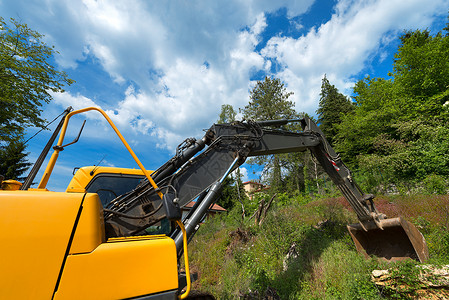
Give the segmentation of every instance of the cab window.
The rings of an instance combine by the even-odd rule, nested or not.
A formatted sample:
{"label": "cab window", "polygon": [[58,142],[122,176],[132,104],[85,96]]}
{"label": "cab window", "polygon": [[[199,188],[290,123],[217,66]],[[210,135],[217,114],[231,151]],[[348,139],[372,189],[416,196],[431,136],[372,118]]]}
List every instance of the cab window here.
{"label": "cab window", "polygon": [[92,193],[97,193],[102,203],[103,207],[105,207],[114,199],[119,196],[136,188],[136,186],[140,183],[144,176],[134,175],[100,174],[93,179],[86,188],[86,191]]}

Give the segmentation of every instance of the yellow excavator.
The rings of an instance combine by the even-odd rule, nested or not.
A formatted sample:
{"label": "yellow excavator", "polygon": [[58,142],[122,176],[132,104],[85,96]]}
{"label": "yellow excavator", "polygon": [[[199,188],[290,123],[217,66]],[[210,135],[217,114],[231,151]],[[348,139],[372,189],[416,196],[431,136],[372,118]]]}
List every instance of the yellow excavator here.
{"label": "yellow excavator", "polygon": [[[191,281],[188,264],[187,242],[195,233],[209,209],[219,197],[224,179],[249,157],[309,150],[339,189],[357,214],[359,222],[347,226],[359,251],[368,257],[375,256],[388,260],[409,259],[424,261],[428,258],[427,246],[423,236],[411,223],[401,218],[388,218],[374,208],[373,195],[363,193],[342,161],[332,148],[317,125],[308,118],[296,120],[245,121],[212,125],[200,140],[189,138],[179,145],[174,156],[154,172],[147,171],[108,116],[100,109],[92,107],[74,111],[68,108],[54,133],[23,184],[9,180],[3,181],[0,193],[0,235],[2,239],[0,250],[0,299],[188,299]],[[60,152],[73,143],[63,144],[70,117],[89,111],[97,111],[104,116],[141,169],[112,168],[95,166],[78,169],[65,192],[55,192],[47,190],[47,184]],[[59,139],[37,188],[30,188],[32,182],[60,131]],[[292,132],[276,128],[291,122],[300,122],[303,132]],[[195,199],[195,204],[186,216],[182,215],[181,208]],[[186,272],[180,272],[180,261],[184,258]]]}

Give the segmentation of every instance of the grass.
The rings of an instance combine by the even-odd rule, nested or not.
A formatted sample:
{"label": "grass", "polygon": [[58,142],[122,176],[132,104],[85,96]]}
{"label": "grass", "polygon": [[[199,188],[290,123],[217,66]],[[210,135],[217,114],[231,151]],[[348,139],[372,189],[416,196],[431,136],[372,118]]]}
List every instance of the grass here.
{"label": "grass", "polygon": [[[313,201],[306,201],[302,199],[293,199],[288,203],[284,201],[273,208],[261,226],[254,225],[253,219],[241,222],[238,208],[228,213],[209,220],[201,228],[189,246],[190,259],[194,270],[199,273],[199,280],[194,283],[194,288],[211,293],[219,299],[262,299],[268,292],[275,293],[282,299],[379,299],[391,297],[384,291],[379,291],[371,281],[370,274],[373,269],[386,268],[392,266],[374,259],[366,260],[356,251],[352,241],[346,231],[346,224],[357,221],[343,198],[320,199]],[[449,264],[449,235],[448,231],[449,213],[449,196],[381,197],[376,200],[376,206],[389,217],[401,215],[416,225],[424,235],[428,244],[432,263]],[[407,273],[408,268],[398,268],[399,272]],[[291,256],[286,260],[287,252]]]}

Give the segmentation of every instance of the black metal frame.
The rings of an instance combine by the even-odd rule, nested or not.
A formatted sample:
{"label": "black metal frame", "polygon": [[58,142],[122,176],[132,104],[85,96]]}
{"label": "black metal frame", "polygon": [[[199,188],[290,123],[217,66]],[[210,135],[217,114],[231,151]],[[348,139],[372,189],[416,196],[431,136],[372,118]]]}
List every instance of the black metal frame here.
{"label": "black metal frame", "polygon": [[[214,124],[199,142],[191,138],[182,144],[182,150],[178,150],[176,155],[161,167],[151,176],[159,187],[157,191],[153,189],[147,180],[134,190],[113,200],[109,206],[109,210],[105,217],[105,221],[114,228],[119,228],[119,234],[131,235],[143,233],[139,230],[154,220],[164,216],[163,210],[157,213],[158,218],[146,219],[143,214],[141,208],[144,203],[153,202],[155,207],[159,207],[160,199],[156,192],[164,193],[175,191],[177,195],[176,200],[181,207],[193,200],[198,199],[195,205],[184,221],[187,232],[188,238],[192,236],[198,228],[200,222],[211,205],[216,202],[220,194],[222,181],[232,171],[245,162],[248,157],[273,154],[303,151],[309,150],[321,165],[354,209],[361,223],[375,221],[385,217],[377,212],[372,201],[373,196],[364,194],[353,179],[349,170],[344,164],[327,141],[318,126],[309,118],[297,120],[282,120],[258,122],[236,122],[228,124]],[[303,132],[294,132],[263,127],[284,125],[292,121],[300,122]],[[178,252],[182,253],[182,234],[178,231],[174,231],[171,236],[175,240]],[[138,217],[133,219],[120,217],[120,213]]]}

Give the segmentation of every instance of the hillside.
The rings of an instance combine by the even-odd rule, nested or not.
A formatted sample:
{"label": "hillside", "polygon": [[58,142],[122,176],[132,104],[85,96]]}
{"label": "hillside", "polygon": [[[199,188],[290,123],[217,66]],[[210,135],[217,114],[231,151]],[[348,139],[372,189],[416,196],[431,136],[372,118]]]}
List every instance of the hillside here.
{"label": "hillside", "polygon": [[[346,224],[356,222],[356,217],[343,198],[335,198],[309,199],[299,195],[285,203],[285,199],[274,205],[260,226],[247,216],[242,222],[240,210],[236,207],[226,215],[208,220],[201,228],[189,246],[192,270],[198,273],[199,278],[194,284],[194,289],[211,293],[218,299],[246,298],[251,299],[405,299],[417,296],[420,287],[420,296],[427,293],[414,280],[411,288],[404,291],[397,287],[398,281],[391,280],[383,287],[372,282],[372,271],[393,268],[396,278],[414,278],[415,263],[407,262],[391,264],[374,259],[366,260],[357,253],[350,237],[346,230]],[[424,235],[429,246],[430,260],[426,263],[438,265],[449,264],[449,196],[433,196],[385,196],[377,198],[376,205],[381,212],[386,213],[388,217],[402,216],[416,225]],[[402,287],[408,280],[401,280]]]}

